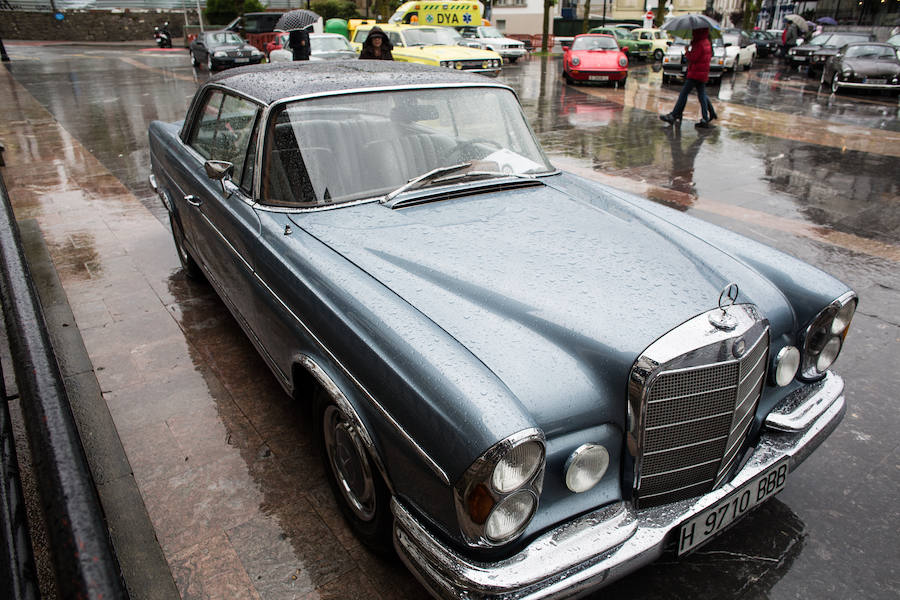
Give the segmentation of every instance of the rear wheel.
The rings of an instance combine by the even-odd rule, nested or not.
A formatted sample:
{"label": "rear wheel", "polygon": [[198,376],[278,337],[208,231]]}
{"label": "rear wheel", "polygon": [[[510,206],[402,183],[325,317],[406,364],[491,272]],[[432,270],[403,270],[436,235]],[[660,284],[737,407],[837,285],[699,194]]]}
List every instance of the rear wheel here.
{"label": "rear wheel", "polygon": [[317,409],[322,456],[330,485],[343,515],[358,538],[365,544],[377,552],[388,554],[391,550],[391,537],[392,517],[389,506],[390,495],[385,484],[372,461],[355,424],[333,403],[325,397],[324,392],[318,392]]}
{"label": "rear wheel", "polygon": [[202,278],[202,272],[196,262],[192,257],[186,247],[183,230],[179,218],[174,214],[170,212],[169,217],[171,230],[177,254],[183,270],[188,277],[192,279],[198,279]]}

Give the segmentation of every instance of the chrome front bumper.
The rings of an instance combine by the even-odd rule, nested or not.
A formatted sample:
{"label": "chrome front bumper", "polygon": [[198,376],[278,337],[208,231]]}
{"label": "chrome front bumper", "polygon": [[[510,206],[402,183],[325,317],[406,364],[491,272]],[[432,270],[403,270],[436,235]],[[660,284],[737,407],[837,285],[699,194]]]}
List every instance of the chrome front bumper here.
{"label": "chrome front bumper", "polygon": [[789,457],[789,467],[792,471],[838,426],[845,412],[843,379],[830,373],[826,378],[791,395],[768,416],[763,434],[752,456],[731,482],[701,497],[654,508],[635,510],[626,502],[617,502],[563,524],[539,536],[517,554],[495,563],[480,563],[466,559],[434,537],[395,499],[391,504],[394,515],[394,545],[401,559],[427,589],[437,598],[482,599],[532,599],[577,597],[609,583],[656,560],[662,555],[670,537],[682,524],[765,471],[785,457]]}

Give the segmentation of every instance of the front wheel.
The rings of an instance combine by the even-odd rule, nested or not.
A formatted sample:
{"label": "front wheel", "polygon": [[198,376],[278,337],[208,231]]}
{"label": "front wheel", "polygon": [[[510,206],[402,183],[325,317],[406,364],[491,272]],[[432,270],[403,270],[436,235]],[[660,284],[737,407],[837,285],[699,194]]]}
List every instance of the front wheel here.
{"label": "front wheel", "polygon": [[753,66],[755,56],[751,56],[749,62],[744,66],[744,70],[746,71],[750,70]]}
{"label": "front wheel", "polygon": [[208,54],[207,59],[207,69],[210,74],[214,71],[214,68],[211,54]]}
{"label": "front wheel", "polygon": [[372,461],[356,425],[335,404],[320,397],[317,412],[319,416],[322,457],[330,485],[344,517],[357,537],[370,548],[380,553],[390,553],[392,518],[389,506],[390,495],[384,482]]}
{"label": "front wheel", "polygon": [[835,72],[832,78],[831,83],[831,89],[833,93],[838,93],[840,89],[839,73]]}
{"label": "front wheel", "polygon": [[656,48],[653,54],[655,60],[658,61],[662,61],[662,60],[664,56],[664,52],[659,48]]}
{"label": "front wheel", "polygon": [[516,56],[512,56],[508,58],[509,63],[511,64],[515,63],[518,59],[520,57]]}

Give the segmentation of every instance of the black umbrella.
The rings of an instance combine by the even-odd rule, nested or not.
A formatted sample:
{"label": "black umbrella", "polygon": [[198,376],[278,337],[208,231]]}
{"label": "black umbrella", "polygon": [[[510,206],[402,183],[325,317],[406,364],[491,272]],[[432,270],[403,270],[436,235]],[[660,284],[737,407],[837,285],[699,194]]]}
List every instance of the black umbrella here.
{"label": "black umbrella", "polygon": [[687,14],[674,17],[666,21],[660,28],[669,31],[675,36],[683,38],[691,38],[691,32],[696,29],[710,29],[710,37],[716,37],[722,34],[719,23],[706,15],[698,14]]}
{"label": "black umbrella", "polygon": [[280,17],[275,26],[275,30],[282,31],[290,31],[303,29],[317,22],[321,18],[318,14],[312,11],[304,9],[296,9],[285,13]]}

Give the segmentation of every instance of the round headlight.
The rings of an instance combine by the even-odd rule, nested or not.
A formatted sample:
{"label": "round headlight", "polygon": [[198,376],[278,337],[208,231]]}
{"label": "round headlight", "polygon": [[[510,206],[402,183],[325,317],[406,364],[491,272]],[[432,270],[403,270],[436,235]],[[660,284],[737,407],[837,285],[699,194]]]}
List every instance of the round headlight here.
{"label": "round headlight", "polygon": [[841,350],[842,342],[840,337],[834,336],[829,338],[821,352],[820,352],[816,361],[816,370],[821,373],[824,372],[833,364]]}
{"label": "round headlight", "polygon": [[856,296],[851,292],[847,293],[819,313],[806,330],[804,337],[801,355],[800,376],[806,379],[815,379],[821,377],[829,367],[833,364],[840,352],[857,304]]}
{"label": "round headlight", "polygon": [[574,66],[578,66],[580,63],[581,62],[579,57],[576,56],[571,59],[571,64]]}
{"label": "round headlight", "polygon": [[485,526],[485,536],[493,542],[500,542],[505,541],[519,534],[529,522],[536,508],[536,498],[530,491],[521,490],[509,496],[495,506],[488,519]]}
{"label": "round headlight", "polygon": [[840,308],[832,322],[831,329],[831,333],[835,335],[844,335],[848,328],[855,312],[856,305],[854,302],[850,302]]}
{"label": "round headlight", "polygon": [[787,385],[794,379],[800,364],[800,352],[795,346],[785,346],[778,354],[775,360],[775,381],[777,385],[782,387]]}
{"label": "round headlight", "polygon": [[605,447],[595,444],[584,444],[574,451],[567,461],[565,479],[567,487],[574,493],[585,492],[597,484],[606,472],[609,464],[609,454]]}
{"label": "round headlight", "polygon": [[628,61],[626,57],[625,58],[624,56],[619,58],[619,65],[623,67],[625,67],[628,65]]}
{"label": "round headlight", "polygon": [[537,442],[530,441],[515,446],[506,452],[504,456],[499,460],[492,474],[491,482],[493,489],[500,493],[507,493],[520,487],[532,477],[542,464],[543,454],[543,445]]}

